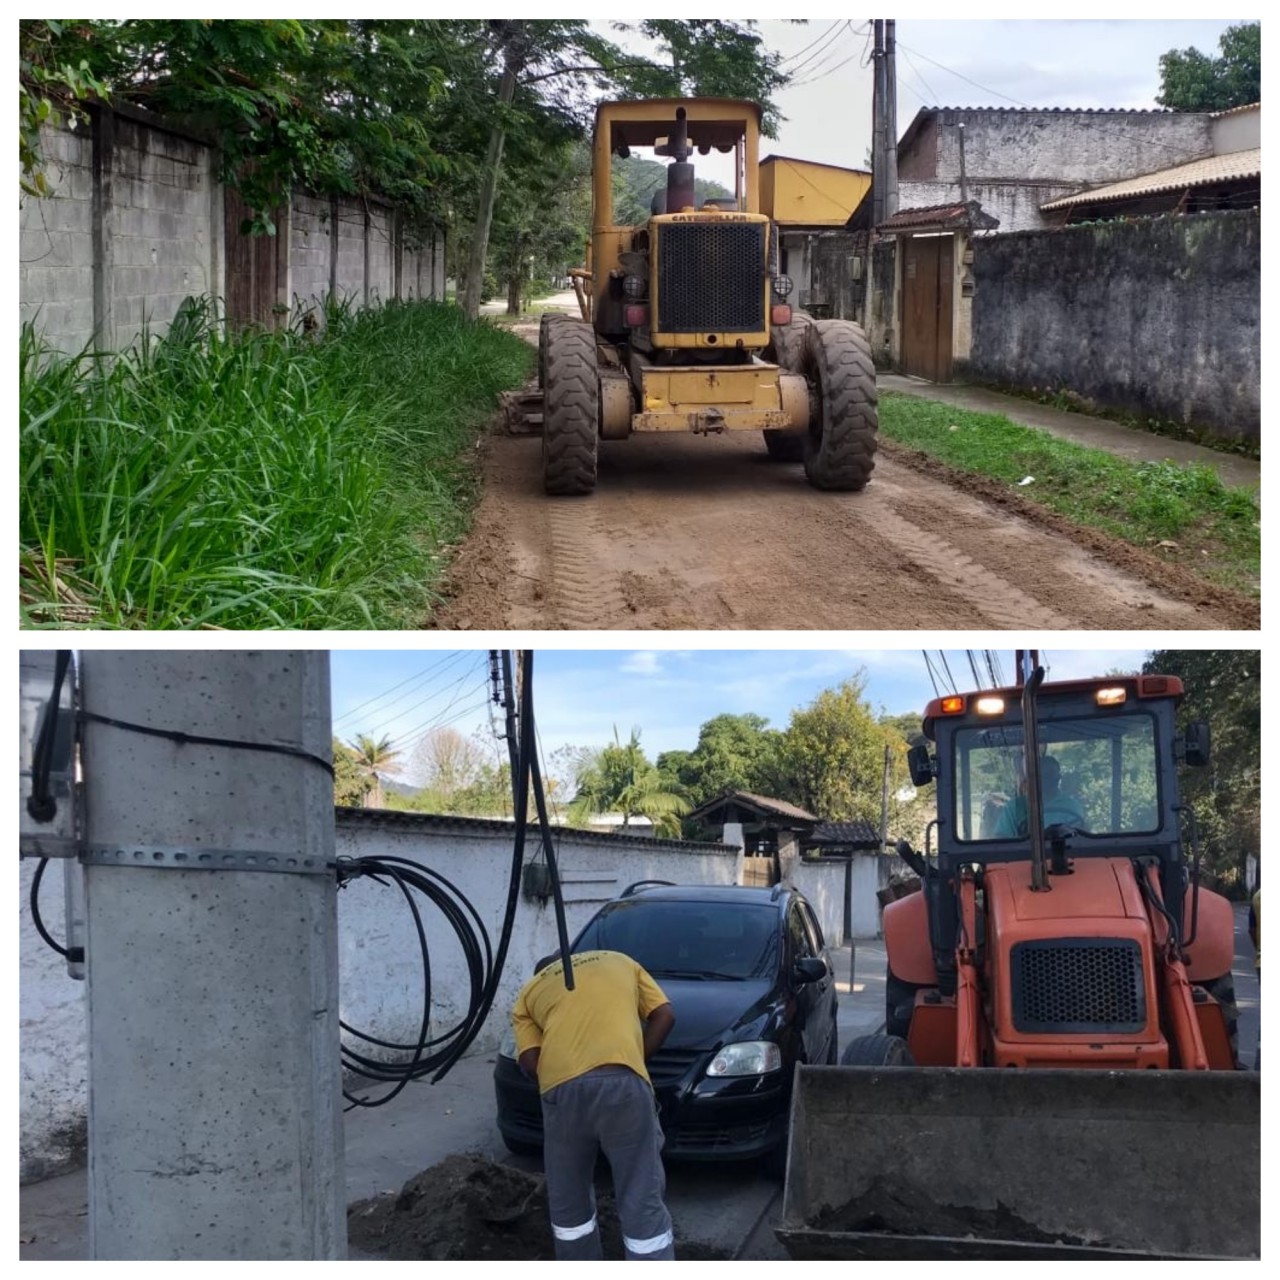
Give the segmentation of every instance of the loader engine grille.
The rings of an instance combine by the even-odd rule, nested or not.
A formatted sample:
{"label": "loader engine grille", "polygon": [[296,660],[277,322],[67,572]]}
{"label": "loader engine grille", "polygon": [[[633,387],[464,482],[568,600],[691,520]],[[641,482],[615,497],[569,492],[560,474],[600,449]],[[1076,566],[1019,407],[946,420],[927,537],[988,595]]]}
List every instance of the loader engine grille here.
{"label": "loader engine grille", "polygon": [[1013,1023],[1018,1032],[1081,1033],[1108,1032],[1125,1033],[1139,1032],[1146,1026],[1146,1006],[1141,949],[1136,940],[1085,938],[1020,943],[1011,948]]}
{"label": "loader engine grille", "polygon": [[660,227],[658,262],[658,330],[673,333],[719,332],[759,332],[765,330],[765,292],[764,223],[677,223]]}

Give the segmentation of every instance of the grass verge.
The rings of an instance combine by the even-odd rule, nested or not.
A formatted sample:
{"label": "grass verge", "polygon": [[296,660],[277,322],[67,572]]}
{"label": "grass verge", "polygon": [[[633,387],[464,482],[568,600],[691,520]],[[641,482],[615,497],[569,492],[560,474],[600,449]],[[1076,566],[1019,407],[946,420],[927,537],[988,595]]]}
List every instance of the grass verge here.
{"label": "grass verge", "polygon": [[334,307],[321,337],[292,333],[223,337],[211,323],[207,303],[190,304],[158,343],[145,338],[113,362],[52,357],[29,326],[20,337],[20,557],[22,625],[122,628],[402,628],[423,623],[444,547],[462,535],[473,491],[472,446],[500,390],[522,383],[534,359],[529,345],[491,325],[470,323],[451,305],[415,302],[362,311]]}
{"label": "grass verge", "polygon": [[1222,585],[1257,595],[1260,570],[1260,513],[1252,493],[1224,485],[1211,467],[1162,461],[1135,463],[1106,452],[1068,442],[1000,415],[973,412],[899,393],[885,392],[880,397],[880,432],[890,440],[922,452],[954,468],[1005,483],[1022,498],[1037,503],[1081,525],[1096,528],[1144,550],[1157,549],[1179,563]]}

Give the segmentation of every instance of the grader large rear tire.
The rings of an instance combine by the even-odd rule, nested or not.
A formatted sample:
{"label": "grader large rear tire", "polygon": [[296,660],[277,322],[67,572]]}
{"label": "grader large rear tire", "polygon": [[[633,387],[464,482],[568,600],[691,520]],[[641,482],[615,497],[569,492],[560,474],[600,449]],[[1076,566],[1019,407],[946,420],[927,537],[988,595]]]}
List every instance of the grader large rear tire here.
{"label": "grader large rear tire", "polygon": [[544,342],[544,415],[542,450],[545,492],[556,495],[579,495],[591,493],[596,483],[599,422],[599,392],[595,332],[586,322],[567,319],[542,326]]}
{"label": "grader large rear tire", "polygon": [[[814,320],[805,313],[797,312],[787,324],[772,328],[770,343],[764,354],[765,358],[774,362],[788,372],[800,372],[805,335]],[[765,429],[763,433],[768,454],[774,461],[801,462],[804,458],[806,430]]]}
{"label": "grader large rear tire", "polygon": [[820,490],[857,491],[866,487],[873,469],[878,425],[875,373],[868,344],[862,330],[853,322],[840,320],[814,320],[806,334],[801,367],[821,405],[806,435],[804,460],[807,479]]}
{"label": "grader large rear tire", "polygon": [[557,323],[570,321],[574,318],[562,313],[549,312],[541,314],[539,333],[538,384],[540,389],[545,389],[546,381],[546,354],[548,343],[548,327]]}

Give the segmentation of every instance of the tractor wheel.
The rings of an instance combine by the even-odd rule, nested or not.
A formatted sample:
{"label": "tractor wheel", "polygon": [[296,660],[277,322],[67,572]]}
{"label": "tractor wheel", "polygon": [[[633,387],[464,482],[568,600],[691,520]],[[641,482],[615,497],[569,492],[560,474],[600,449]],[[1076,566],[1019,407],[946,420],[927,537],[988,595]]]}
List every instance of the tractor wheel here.
{"label": "tractor wheel", "polygon": [[[763,355],[788,372],[799,372],[806,331],[814,322],[806,313],[793,313],[793,318],[788,324],[772,328],[770,342]],[[804,458],[806,430],[765,429],[763,434],[769,458],[782,462],[802,462]]]}
{"label": "tractor wheel", "polygon": [[918,985],[904,981],[896,977],[891,972],[886,974],[886,1033],[890,1036],[906,1039],[909,1031],[916,992],[921,989]]}
{"label": "tractor wheel", "polygon": [[1203,987],[1208,994],[1216,1000],[1221,1007],[1224,1015],[1229,1042],[1234,1063],[1239,1067],[1239,1033],[1238,1024],[1239,1014],[1235,996],[1233,975],[1229,972],[1213,980],[1199,982],[1195,984]]}
{"label": "tractor wheel", "polygon": [[814,321],[806,333],[801,367],[818,402],[805,439],[804,469],[811,484],[823,490],[856,491],[865,488],[873,469],[878,425],[875,373],[867,341],[860,327],[847,320]]}
{"label": "tractor wheel", "polygon": [[570,320],[570,317],[562,313],[543,313],[540,318],[538,358],[538,387],[545,390],[546,380],[545,374],[546,354],[549,339],[548,328],[559,322]]}
{"label": "tractor wheel", "polygon": [[841,1056],[841,1066],[915,1066],[914,1059],[905,1040],[898,1036],[875,1034],[858,1037],[851,1041]]}
{"label": "tractor wheel", "polygon": [[590,493],[596,485],[599,420],[599,394],[595,332],[585,321],[564,321],[545,326],[545,385],[542,446],[544,485],[547,494],[574,495]]}

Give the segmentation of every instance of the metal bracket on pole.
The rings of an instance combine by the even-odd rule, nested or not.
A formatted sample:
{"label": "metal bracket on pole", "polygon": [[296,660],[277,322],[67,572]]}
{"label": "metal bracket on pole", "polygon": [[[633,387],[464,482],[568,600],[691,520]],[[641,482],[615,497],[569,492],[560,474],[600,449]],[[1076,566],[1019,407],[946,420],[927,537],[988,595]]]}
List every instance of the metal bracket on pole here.
{"label": "metal bracket on pole", "polygon": [[149,844],[145,846],[88,845],[81,856],[81,861],[88,865],[116,866],[221,871],[249,871],[325,875],[333,875],[337,864],[321,858],[281,853],[277,851],[215,849],[204,847],[180,847]]}

